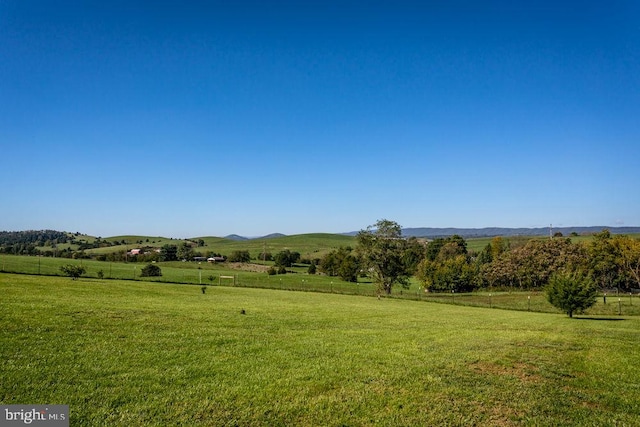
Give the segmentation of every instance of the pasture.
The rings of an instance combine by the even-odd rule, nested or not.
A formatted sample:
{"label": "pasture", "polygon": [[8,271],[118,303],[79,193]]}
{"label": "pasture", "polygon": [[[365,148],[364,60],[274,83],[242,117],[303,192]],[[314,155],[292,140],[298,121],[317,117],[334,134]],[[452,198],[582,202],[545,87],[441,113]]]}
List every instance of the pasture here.
{"label": "pasture", "polygon": [[[260,272],[245,270],[243,265],[232,266],[226,263],[218,264],[173,261],[156,263],[162,270],[162,277],[141,277],[140,273],[145,263],[132,263],[29,256],[20,256],[0,254],[0,272],[40,275],[62,275],[60,267],[67,264],[81,265],[86,269],[85,278],[99,278],[101,271],[103,279],[216,286],[218,285],[312,292],[333,293],[368,296],[376,296],[378,292],[369,278],[358,278],[358,283],[346,282],[337,277],[306,274],[307,266],[301,265],[288,269],[289,274],[269,276],[264,271]],[[394,287],[391,297],[396,298],[501,309],[558,313],[557,309],[549,304],[543,292],[539,291],[507,290],[485,290],[468,293],[453,294],[449,293],[425,293],[418,280],[412,277],[409,289]],[[609,294],[606,305],[601,294],[595,306],[586,311],[590,315],[625,315],[640,316],[640,294]]]}
{"label": "pasture", "polygon": [[[313,259],[320,258],[331,250],[344,246],[355,246],[355,238],[350,236],[326,233],[311,233],[305,234],[267,238],[261,238],[246,240],[236,240],[219,237],[200,237],[188,239],[190,242],[202,240],[206,246],[194,248],[198,251],[204,252],[213,251],[227,256],[236,251],[249,251],[252,257],[256,258],[265,251],[274,254],[286,249],[300,253],[303,258]],[[125,241],[126,244],[86,250],[86,254],[106,254],[126,250],[143,246],[147,246],[159,248],[166,244],[178,245],[186,241],[185,240],[135,235],[137,236],[120,236],[105,238],[110,241]]]}
{"label": "pasture", "polygon": [[271,425],[609,425],[639,425],[640,319],[631,317],[586,317],[572,320],[563,315],[489,309],[395,299],[229,287],[210,287],[204,295],[197,286],[114,280],[79,279],[0,273],[0,357],[0,400],[3,404],[24,403],[70,404],[71,425]]}

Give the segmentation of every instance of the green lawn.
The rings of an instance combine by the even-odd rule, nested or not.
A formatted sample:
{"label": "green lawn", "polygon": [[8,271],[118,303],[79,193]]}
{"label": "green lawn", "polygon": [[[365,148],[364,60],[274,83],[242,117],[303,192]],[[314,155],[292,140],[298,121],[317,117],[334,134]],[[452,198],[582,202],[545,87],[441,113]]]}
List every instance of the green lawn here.
{"label": "green lawn", "polygon": [[210,287],[204,295],[197,286],[109,280],[59,278],[0,273],[0,403],[53,403],[70,405],[72,425],[312,425],[586,425],[640,425],[640,351],[640,318],[617,317],[570,319],[563,315],[488,309],[405,300],[231,287]]}
{"label": "green lawn", "polygon": [[[105,279],[137,281],[141,280],[154,282],[205,285],[217,285],[274,289],[377,296],[376,288],[368,278],[359,278],[357,284],[346,282],[337,277],[306,274],[307,266],[299,265],[288,270],[295,273],[270,276],[263,272],[256,272],[234,269],[226,263],[216,264],[189,262],[162,262],[156,264],[162,268],[162,277],[146,278],[139,276],[145,263],[131,263],[28,256],[20,256],[0,254],[0,272],[49,275],[62,275],[60,267],[67,264],[82,265],[86,270],[85,278],[98,278],[100,271]],[[557,313],[559,311],[548,303],[543,292],[485,290],[476,292],[460,294],[442,293],[425,293],[418,280],[412,277],[409,290],[396,286],[391,293],[394,298],[409,299],[460,305],[516,310]],[[610,294],[605,305],[601,294],[595,306],[586,312],[591,315],[625,315],[640,316],[640,295]],[[233,279],[225,278],[221,280],[220,276],[233,276]]]}

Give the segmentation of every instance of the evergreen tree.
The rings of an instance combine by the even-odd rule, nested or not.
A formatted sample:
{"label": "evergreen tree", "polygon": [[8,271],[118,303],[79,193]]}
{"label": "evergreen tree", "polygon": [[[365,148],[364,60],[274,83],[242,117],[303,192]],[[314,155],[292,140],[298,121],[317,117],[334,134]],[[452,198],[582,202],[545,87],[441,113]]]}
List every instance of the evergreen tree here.
{"label": "evergreen tree", "polygon": [[550,303],[564,312],[570,317],[575,313],[581,313],[595,304],[597,293],[596,287],[590,279],[582,274],[575,273],[573,274],[557,274],[552,277],[546,288],[547,299]]}

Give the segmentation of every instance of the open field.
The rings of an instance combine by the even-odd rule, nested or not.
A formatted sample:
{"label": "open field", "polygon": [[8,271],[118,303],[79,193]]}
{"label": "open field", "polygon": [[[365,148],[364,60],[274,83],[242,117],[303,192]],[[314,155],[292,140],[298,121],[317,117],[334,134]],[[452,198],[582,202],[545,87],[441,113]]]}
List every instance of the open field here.
{"label": "open field", "polygon": [[0,357],[0,400],[3,404],[52,402],[70,404],[72,425],[483,425],[636,425],[640,424],[639,366],[640,318],[569,319],[562,315],[495,310],[408,301],[324,294],[223,287],[212,287],[204,294],[195,286],[63,278],[0,274]]}
{"label": "open field", "polygon": [[[263,266],[239,265],[234,268],[226,263],[216,264],[189,262],[160,262],[156,264],[162,268],[162,277],[140,277],[140,270],[144,267],[145,263],[132,263],[25,256],[20,256],[0,254],[0,272],[40,275],[61,275],[60,266],[68,264],[81,265],[87,269],[86,278],[98,278],[101,271],[104,279],[199,285],[216,285],[260,288],[369,296],[377,296],[377,290],[368,278],[359,278],[357,283],[345,282],[338,278],[321,275],[308,275],[306,266],[297,266],[290,269],[288,274],[270,276],[263,272],[249,271]],[[485,290],[476,292],[459,294],[441,293],[425,293],[416,279],[412,278],[409,289],[394,288],[391,297],[449,304],[501,309],[558,313],[558,310],[549,304],[543,292],[537,292],[498,290]],[[586,312],[590,315],[613,315],[640,316],[640,294],[613,294],[609,293],[606,305],[601,295],[595,306]]]}

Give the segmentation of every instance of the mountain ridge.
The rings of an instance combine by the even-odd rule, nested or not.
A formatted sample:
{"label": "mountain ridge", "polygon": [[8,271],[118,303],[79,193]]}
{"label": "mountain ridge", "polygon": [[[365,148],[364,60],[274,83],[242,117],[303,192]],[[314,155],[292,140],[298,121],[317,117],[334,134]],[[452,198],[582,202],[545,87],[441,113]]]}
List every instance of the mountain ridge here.
{"label": "mountain ridge", "polygon": [[[605,229],[609,230],[611,234],[633,234],[640,233],[640,227],[635,226],[619,227],[593,226],[570,226],[568,227],[537,227],[531,228],[521,227],[517,228],[503,227],[468,228],[446,227],[442,228],[432,227],[408,227],[402,229],[402,235],[406,237],[415,237],[432,238],[445,237],[453,235],[458,235],[465,238],[484,237],[492,237],[501,236],[505,237],[524,236],[544,236],[559,232],[567,236],[574,232],[580,235],[591,234],[599,232]],[[342,234],[353,236],[357,235],[359,231],[353,231]]]}

